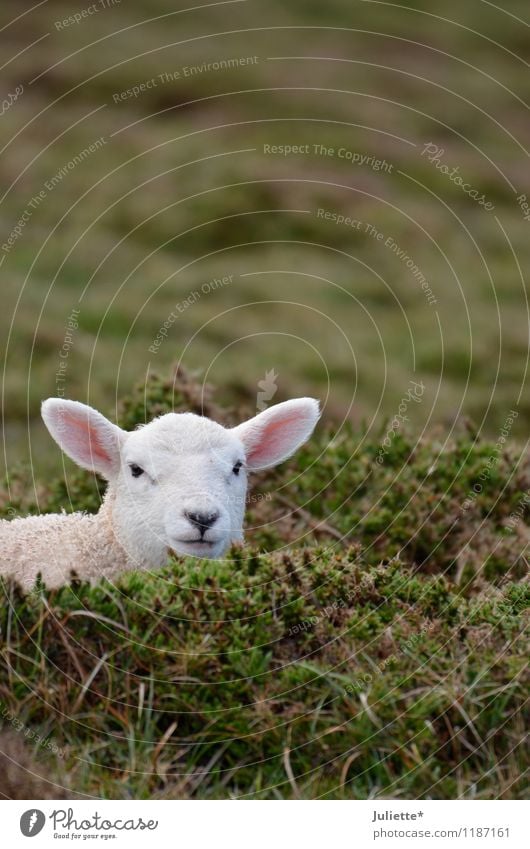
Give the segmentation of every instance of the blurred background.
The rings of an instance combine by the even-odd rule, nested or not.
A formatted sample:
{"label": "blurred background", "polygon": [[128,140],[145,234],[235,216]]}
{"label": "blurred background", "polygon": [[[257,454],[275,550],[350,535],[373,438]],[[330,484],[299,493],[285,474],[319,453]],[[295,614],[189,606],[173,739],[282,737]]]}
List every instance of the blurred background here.
{"label": "blurred background", "polygon": [[379,428],[396,414],[413,381],[422,386],[421,403],[408,404],[407,426],[417,433],[471,426],[495,436],[513,408],[520,413],[512,431],[526,440],[530,419],[527,379],[529,320],[524,276],[529,249],[530,223],[527,139],[530,47],[526,2],[515,0],[501,8],[485,0],[430,2],[228,0],[190,8],[163,0],[97,0],[93,3],[3,1],[0,16],[2,87],[0,164],[2,397],[4,470],[32,461],[37,476],[58,467],[60,458],[39,420],[40,401],[51,394],[83,400],[112,415],[118,399],[153,373],[168,374],[178,361],[218,388],[218,401],[227,404],[253,391],[269,401],[313,393],[325,403],[327,416]]}

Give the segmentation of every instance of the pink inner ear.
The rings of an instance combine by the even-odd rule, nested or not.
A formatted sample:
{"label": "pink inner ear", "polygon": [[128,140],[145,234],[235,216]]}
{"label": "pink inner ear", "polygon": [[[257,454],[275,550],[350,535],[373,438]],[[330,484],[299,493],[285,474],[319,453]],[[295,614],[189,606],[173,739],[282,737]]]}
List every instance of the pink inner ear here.
{"label": "pink inner ear", "polygon": [[252,463],[258,463],[265,462],[269,459],[271,454],[282,453],[285,442],[289,442],[292,435],[290,432],[290,425],[296,425],[300,420],[300,414],[294,414],[290,416],[285,416],[277,420],[273,420],[265,426],[261,432],[259,441],[256,445],[252,447],[247,457],[248,461]]}
{"label": "pink inner ear", "polygon": [[82,420],[75,416],[63,412],[62,417],[62,422],[72,429],[72,435],[78,447],[86,456],[102,460],[107,463],[112,460],[101,444],[99,435],[97,429],[93,426],[91,426],[88,420]]}

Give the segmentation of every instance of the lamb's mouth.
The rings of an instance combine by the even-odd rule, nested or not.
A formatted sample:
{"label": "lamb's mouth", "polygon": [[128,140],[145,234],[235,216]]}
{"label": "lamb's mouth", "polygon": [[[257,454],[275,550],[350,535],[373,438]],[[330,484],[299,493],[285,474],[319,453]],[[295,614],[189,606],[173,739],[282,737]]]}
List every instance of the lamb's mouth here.
{"label": "lamb's mouth", "polygon": [[193,539],[186,538],[174,539],[169,547],[169,551],[178,556],[194,556],[200,558],[215,558],[219,556],[226,547],[222,539],[211,539],[198,537]]}
{"label": "lamb's mouth", "polygon": [[180,539],[176,540],[177,543],[182,544],[204,545],[211,546],[216,544],[219,540],[212,540],[201,538],[195,538],[193,539]]}

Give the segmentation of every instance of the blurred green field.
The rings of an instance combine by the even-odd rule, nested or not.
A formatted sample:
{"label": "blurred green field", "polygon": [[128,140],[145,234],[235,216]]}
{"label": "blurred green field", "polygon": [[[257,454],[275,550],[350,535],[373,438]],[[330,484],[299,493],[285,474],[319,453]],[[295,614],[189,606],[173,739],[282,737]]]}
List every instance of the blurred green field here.
{"label": "blurred green field", "polygon": [[[424,382],[425,394],[409,423],[416,433],[439,425],[447,432],[469,418],[486,434],[496,435],[511,408],[520,411],[513,434],[526,440],[530,421],[527,393],[528,315],[525,282],[530,230],[516,197],[528,190],[527,101],[530,87],[527,3],[514,0],[503,10],[481,0],[396,4],[373,2],[225,2],[189,11],[164,2],[123,2],[66,25],[60,23],[77,10],[70,3],[53,0],[34,9],[19,0],[4,0],[0,14],[0,55],[4,96],[22,84],[24,93],[2,115],[0,226],[4,245],[24,212],[27,218],[21,232],[0,256],[4,304],[0,317],[3,358],[4,467],[31,462],[37,475],[58,468],[59,452],[52,452],[38,416],[40,400],[59,392],[109,410],[132,385],[180,360],[219,387],[227,403],[275,369],[279,399],[292,394],[315,394],[325,402],[328,416],[376,426],[393,414],[411,379]],[[453,169],[494,208],[489,212],[430,161],[423,149],[430,143],[444,150],[438,161]],[[430,304],[407,258],[425,277],[437,303]],[[149,351],[170,313],[177,315],[155,353]],[[299,153],[268,152],[274,146],[299,145]],[[80,325],[67,338],[72,309]],[[215,288],[209,281],[232,276],[229,284]],[[337,224],[338,214],[360,224]],[[126,91],[144,85],[135,97]]]}

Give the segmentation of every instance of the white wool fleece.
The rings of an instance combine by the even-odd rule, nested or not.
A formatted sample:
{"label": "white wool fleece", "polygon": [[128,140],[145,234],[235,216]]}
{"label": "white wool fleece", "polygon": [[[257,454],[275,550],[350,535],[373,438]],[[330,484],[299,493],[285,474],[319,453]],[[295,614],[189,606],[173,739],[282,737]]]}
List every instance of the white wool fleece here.
{"label": "white wool fleece", "polygon": [[49,432],[66,454],[82,467],[106,477],[109,486],[100,510],[95,516],[81,513],[39,516],[0,521],[0,576],[12,576],[28,591],[40,573],[47,587],[57,587],[68,581],[72,573],[85,580],[113,576],[123,570],[160,568],[166,562],[169,550],[185,555],[213,558],[221,557],[232,542],[242,540],[248,473],[274,466],[288,457],[309,438],[319,418],[319,403],[309,397],[280,402],[235,428],[226,428],[207,418],[190,413],[168,413],[130,433],[119,428],[91,407],[71,400],[49,399],[42,404],[42,415]]}

